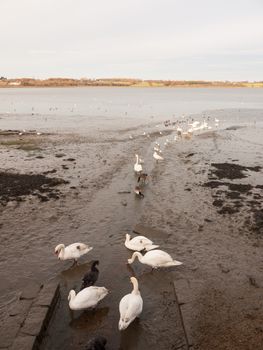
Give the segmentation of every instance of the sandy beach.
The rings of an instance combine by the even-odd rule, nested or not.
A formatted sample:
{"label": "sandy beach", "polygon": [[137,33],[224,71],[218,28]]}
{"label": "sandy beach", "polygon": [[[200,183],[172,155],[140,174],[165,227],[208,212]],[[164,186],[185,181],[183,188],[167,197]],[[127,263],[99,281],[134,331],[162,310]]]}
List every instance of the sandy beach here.
{"label": "sandy beach", "polygon": [[[262,259],[263,209],[262,144],[263,108],[222,108],[190,113],[186,116],[200,121],[208,114],[213,122],[213,128],[194,134],[192,138],[173,140],[175,133],[173,126],[165,127],[163,122],[168,116],[154,115],[154,107],[147,110],[147,117],[140,118],[140,112],[133,109],[134,119],[125,121],[125,109],[122,117],[113,119],[108,115],[100,120],[95,132],[91,125],[81,131],[82,115],[75,119],[75,127],[70,133],[70,125],[59,131],[59,117],[55,118],[56,127],[52,131],[50,115],[45,128],[36,126],[44,124],[45,114],[32,110],[30,116],[24,112],[22,116],[1,114],[0,154],[1,160],[0,178],[1,246],[0,250],[1,294],[1,319],[4,319],[11,300],[15,299],[30,280],[41,281],[54,278],[61,283],[61,297],[41,349],[81,349],[93,335],[102,334],[108,339],[107,349],[144,349],[148,348],[159,349],[188,349],[209,350],[234,350],[261,349],[263,342],[263,307],[262,303],[263,275]],[[124,246],[125,232],[136,236],[136,227],[143,227],[160,247],[178,260],[183,262],[183,266],[154,271],[138,262],[127,266],[127,260],[132,254]],[[94,311],[76,312],[72,318],[68,306],[67,296],[70,289],[79,287],[81,279],[93,260],[100,260],[98,285],[107,287],[111,292]],[[118,303],[122,296],[131,290],[129,278],[132,274],[138,278],[144,302],[144,310],[140,318],[122,334],[118,330]],[[94,250],[80,260],[79,266],[71,269],[71,262],[59,262],[53,254],[54,248],[58,243],[70,244],[79,241],[94,245]],[[137,179],[133,171],[136,152],[144,159],[143,167],[151,177],[144,187],[144,199],[136,197],[133,191]],[[154,142],[160,142],[165,161],[156,163],[152,157]],[[178,298],[186,332],[185,336],[179,311],[176,305],[175,293]],[[25,122],[33,127],[27,133],[22,131]],[[170,120],[179,121],[182,116],[175,115]],[[219,127],[214,125],[214,118],[220,119]],[[18,119],[18,128],[13,127]]]}

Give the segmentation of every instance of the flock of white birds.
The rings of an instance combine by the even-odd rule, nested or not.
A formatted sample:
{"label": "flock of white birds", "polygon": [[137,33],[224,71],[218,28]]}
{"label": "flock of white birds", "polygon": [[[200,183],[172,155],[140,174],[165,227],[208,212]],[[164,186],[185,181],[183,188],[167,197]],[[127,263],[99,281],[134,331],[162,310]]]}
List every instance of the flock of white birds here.
{"label": "flock of white birds", "polygon": [[[128,234],[126,234],[125,247],[134,252],[132,256],[128,261],[128,264],[132,264],[137,256],[140,262],[153,268],[157,268],[182,265],[182,263],[173,259],[169,254],[161,250],[157,249],[159,246],[154,244],[151,240],[143,236],[137,236],[133,238]],[[120,318],[119,323],[119,330],[123,330],[127,328],[133,320],[141,314],[143,307],[143,300],[140,293],[137,279],[131,276],[130,280],[133,285],[133,290],[121,299],[119,305]],[[71,310],[81,310],[89,308],[94,308],[109,292],[105,287],[101,287],[90,285],[76,293],[75,290],[70,290],[68,298],[69,302],[69,306]],[[74,243],[66,247],[62,244],[56,245],[55,252],[59,260],[74,260],[74,264],[82,256],[86,254],[94,248],[82,243]],[[145,250],[146,252],[143,256],[140,252]],[[95,283],[96,279],[91,282]],[[91,270],[88,274],[92,274]],[[88,277],[86,273],[85,277]]]}
{"label": "flock of white birds", "polygon": [[[127,233],[124,244],[127,249],[134,251],[130,259],[128,259],[128,264],[132,264],[137,256],[140,263],[145,264],[154,269],[158,268],[181,265],[182,263],[173,259],[168,253],[162,250],[149,239],[143,236],[132,237]],[[98,275],[98,271],[94,265],[99,263],[96,261],[92,266],[91,271],[84,276],[82,289],[77,294],[75,290],[70,290],[68,297],[70,310],[81,310],[89,308],[95,308],[99,301],[106,297],[109,292],[107,288],[92,285],[96,282]],[[119,310],[120,316],[118,330],[124,330],[133,322],[136,317],[139,317],[143,309],[143,301],[139,289],[138,281],[135,277],[131,277],[130,280],[133,286],[132,292],[124,296],[119,303]],[[55,253],[59,260],[66,260],[73,259],[75,264],[80,257],[86,254],[94,248],[82,243],[74,243],[67,246],[60,244],[56,246]],[[176,134],[173,139],[175,141],[179,138],[184,138],[192,137],[194,131],[198,131],[212,128],[208,126],[207,119],[202,122],[191,120],[191,124],[188,120],[183,123],[189,127],[185,132],[178,123],[172,123],[168,120],[164,122],[165,126],[173,125],[176,129]],[[134,170],[138,178],[138,183],[144,184],[148,175],[143,172],[142,161],[136,153],[136,161],[134,165]],[[154,148],[153,158],[158,162],[164,160],[160,146],[156,141]],[[140,186],[136,185],[135,190],[136,195],[143,197]],[[215,126],[218,126],[219,120],[215,118]],[[164,146],[171,141],[166,139]],[[144,131],[143,135],[148,136]],[[145,251],[144,255],[140,252]],[[85,286],[85,281],[88,281]]]}
{"label": "flock of white birds", "polygon": [[[200,132],[212,129],[210,117],[203,117],[202,121],[195,120],[192,118],[186,118],[185,118],[184,114],[180,120],[173,121],[169,120],[164,121],[164,127],[171,127],[175,134],[172,132],[172,138],[167,138],[163,144],[163,148],[175,142],[186,139],[187,140],[191,139],[196,132]],[[145,184],[149,174],[143,172],[143,165],[144,161],[140,158],[138,154],[135,154],[136,161],[134,165],[134,172],[139,176],[137,183],[134,190],[135,194],[141,198],[145,197],[142,191],[142,186]],[[156,141],[153,148],[153,157],[157,163],[164,160],[163,152],[161,148],[159,143]],[[214,118],[214,126],[217,128],[219,125],[219,119]],[[142,135],[148,138],[152,136],[144,131]],[[128,138],[132,139],[135,137],[131,134]],[[163,135],[163,131],[159,131],[159,135]],[[159,124],[155,127],[160,128],[161,124]]]}

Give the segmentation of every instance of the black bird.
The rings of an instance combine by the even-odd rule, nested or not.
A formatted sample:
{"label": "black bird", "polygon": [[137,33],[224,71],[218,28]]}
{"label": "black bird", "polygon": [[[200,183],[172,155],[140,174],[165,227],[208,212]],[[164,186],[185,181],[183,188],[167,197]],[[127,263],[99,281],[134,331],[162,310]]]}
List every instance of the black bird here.
{"label": "black bird", "polygon": [[99,261],[97,260],[93,262],[91,266],[91,270],[85,274],[82,280],[81,290],[87,287],[94,285],[94,284],[97,280],[98,279],[99,271],[96,267],[99,263]]}
{"label": "black bird", "polygon": [[137,183],[140,183],[141,180],[142,184],[145,184],[148,178],[148,174],[146,173],[143,173],[139,174],[138,178]]}
{"label": "black bird", "polygon": [[93,338],[92,338],[85,347],[85,350],[105,350],[105,346],[107,342],[106,338],[102,336],[98,336]]}

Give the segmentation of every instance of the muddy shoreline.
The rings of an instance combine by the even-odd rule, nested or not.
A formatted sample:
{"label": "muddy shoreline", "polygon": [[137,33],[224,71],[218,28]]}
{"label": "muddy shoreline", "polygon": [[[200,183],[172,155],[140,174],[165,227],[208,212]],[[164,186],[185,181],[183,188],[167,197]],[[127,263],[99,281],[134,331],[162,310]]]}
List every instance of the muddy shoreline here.
{"label": "muddy shoreline", "polygon": [[[185,349],[183,330],[179,321],[178,311],[174,306],[174,286],[177,292],[187,334],[193,349],[200,350],[222,349],[233,350],[260,349],[263,342],[261,294],[263,289],[262,266],[262,207],[263,185],[261,164],[263,157],[261,144],[246,142],[248,134],[257,130],[247,129],[244,137],[244,129],[227,130],[223,129],[202,134],[191,139],[169,144],[165,149],[165,161],[163,165],[152,163],[152,148],[156,140],[162,144],[174,131],[162,130],[166,135],[159,135],[153,129],[147,139],[140,128],[131,140],[127,131],[114,138],[110,135],[93,142],[90,137],[78,137],[74,135],[25,135],[1,135],[1,165],[0,187],[1,235],[3,239],[0,256],[2,281],[1,289],[2,307],[24,286],[26,280],[44,280],[51,277],[56,278],[61,284],[62,297],[42,349],[82,349],[91,337],[99,333],[108,339],[107,349],[137,349],[154,348],[158,341],[158,349]],[[150,235],[168,252],[183,263],[182,268],[149,273],[148,268],[136,262],[130,269],[125,265],[131,253],[123,248],[124,234],[128,232],[134,235],[133,229],[139,224],[152,228]],[[70,316],[67,303],[67,293],[70,288],[77,288],[83,274],[95,259],[100,259],[100,276],[99,285],[106,285],[113,291],[93,315],[89,311]],[[145,303],[145,308],[141,319],[125,333],[119,334],[117,328],[119,299],[131,288],[127,282],[132,273],[138,277]],[[95,248],[90,256],[82,259],[77,269],[70,269],[71,263],[59,263],[52,254],[55,245],[61,242],[67,244],[73,241],[92,242]],[[151,180],[144,190],[145,197],[142,201],[134,196],[133,189],[135,179],[132,171],[135,153],[143,154],[145,167],[151,176]],[[43,195],[49,200],[41,200]]]}

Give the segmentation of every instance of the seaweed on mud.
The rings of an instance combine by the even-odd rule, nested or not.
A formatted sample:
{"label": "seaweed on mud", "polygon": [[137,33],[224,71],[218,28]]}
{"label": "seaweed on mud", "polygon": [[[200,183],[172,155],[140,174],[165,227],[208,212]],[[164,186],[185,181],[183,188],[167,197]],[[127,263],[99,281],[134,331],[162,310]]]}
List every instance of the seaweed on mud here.
{"label": "seaweed on mud", "polygon": [[243,173],[244,171],[248,171],[248,170],[256,172],[260,172],[261,168],[260,166],[250,167],[243,166],[238,164],[228,163],[212,163],[211,165],[215,168],[217,169],[215,170],[211,170],[212,173],[219,179],[225,178],[230,179],[239,179],[247,177],[248,175]]}
{"label": "seaweed on mud", "polygon": [[[10,200],[14,200],[19,201],[23,200],[23,197],[29,195],[34,195],[43,201],[49,200],[51,198],[55,199],[59,198],[59,191],[53,187],[55,186],[68,183],[68,182],[62,179],[56,178],[50,178],[44,175],[40,174],[21,174],[4,172],[0,172],[0,203],[5,206]],[[48,194],[44,197],[43,194]]]}
{"label": "seaweed on mud", "polygon": [[218,213],[223,214],[233,214],[238,212],[239,211],[238,208],[234,207],[232,207],[225,205],[227,206],[222,207],[218,212]]}
{"label": "seaweed on mud", "polygon": [[210,169],[209,177],[209,181],[203,184],[204,187],[208,187],[212,189],[216,189],[216,193],[212,193],[212,197],[216,199],[211,203],[216,207],[219,214],[234,214],[240,212],[242,207],[246,206],[246,211],[252,214],[250,218],[243,223],[248,230],[259,233],[263,233],[263,210],[261,207],[261,201],[256,199],[261,199],[262,196],[258,193],[254,193],[254,190],[263,190],[263,185],[259,185],[253,186],[250,184],[234,183],[221,180],[225,178],[230,180],[246,178],[249,174],[244,174],[244,171],[251,171],[258,172],[262,169],[260,166],[250,167],[242,166],[237,164],[223,163],[212,163],[212,169]]}
{"label": "seaweed on mud", "polygon": [[252,228],[256,233],[263,233],[263,209],[258,209],[260,210],[254,210],[253,215],[254,222]]}
{"label": "seaweed on mud", "polygon": [[252,188],[253,190],[253,186],[249,184],[235,184],[227,182],[215,181],[209,181],[203,184],[204,187],[216,188],[220,186],[227,186],[229,190],[230,190],[237,193],[237,192],[242,193],[248,193]]}

